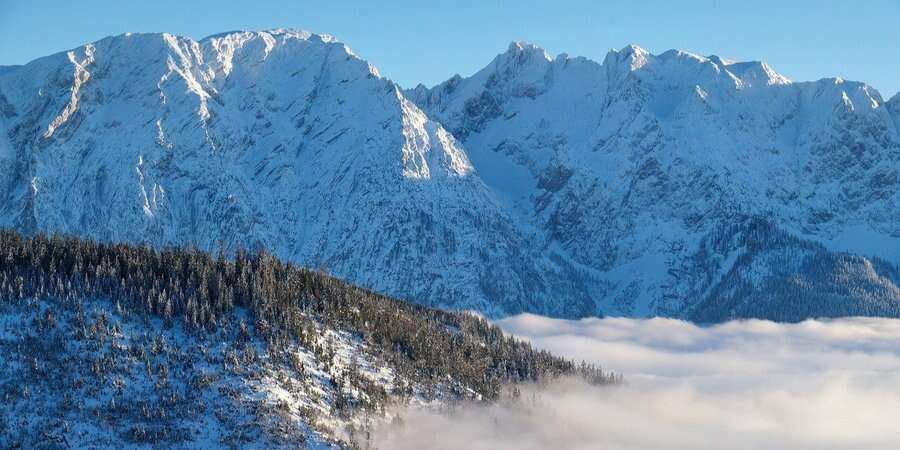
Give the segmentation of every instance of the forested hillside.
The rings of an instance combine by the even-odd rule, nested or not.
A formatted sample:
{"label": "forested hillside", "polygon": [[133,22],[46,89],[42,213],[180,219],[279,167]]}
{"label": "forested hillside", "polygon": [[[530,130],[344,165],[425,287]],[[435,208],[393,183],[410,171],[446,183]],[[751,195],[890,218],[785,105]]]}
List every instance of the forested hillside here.
{"label": "forested hillside", "polygon": [[[714,281],[706,292],[691,294],[700,299],[692,308],[680,311],[678,315],[693,321],[711,323],[743,318],[759,318],[782,322],[796,322],[811,318],[830,318],[859,316],[882,317],[900,317],[900,268],[886,260],[830,251],[820,243],[804,240],[785,232],[769,222],[758,218],[750,218],[716,230],[704,239],[700,250],[683,269],[694,277],[705,276]],[[730,266],[723,270],[724,260],[730,260]],[[714,279],[716,272],[721,272],[719,279]],[[712,255],[725,255],[721,259]]]}
{"label": "forested hillside", "polygon": [[395,300],[347,284],[328,275],[286,264],[263,252],[227,259],[198,251],[100,244],[86,240],[45,236],[25,237],[11,231],[0,233],[0,350],[5,356],[0,365],[0,394],[6,406],[0,414],[0,447],[142,445],[191,447],[205,444],[266,447],[308,445],[365,447],[370,423],[386,418],[387,406],[401,401],[440,404],[461,400],[490,401],[499,397],[506,384],[547,380],[555,376],[577,375],[599,384],[619,382],[618,377],[590,365],[576,364],[504,335],[500,329],[470,314],[445,312]]}

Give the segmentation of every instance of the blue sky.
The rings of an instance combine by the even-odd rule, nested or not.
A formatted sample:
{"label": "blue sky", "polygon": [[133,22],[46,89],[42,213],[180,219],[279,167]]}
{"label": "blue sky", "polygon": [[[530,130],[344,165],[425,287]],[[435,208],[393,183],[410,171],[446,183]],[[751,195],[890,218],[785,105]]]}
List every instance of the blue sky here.
{"label": "blue sky", "polygon": [[673,48],[743,60],[765,60],[779,72],[797,81],[834,76],[867,82],[879,89],[886,98],[900,91],[900,0],[843,1],[763,0],[737,2],[690,1],[478,1],[335,1],[259,0],[255,1],[165,0],[119,1],[83,0],[0,0],[0,64],[21,64],[40,56],[68,49],[105,36],[127,32],[165,31],[197,38],[227,30],[290,27],[331,34],[350,45],[356,53],[377,65],[382,73],[409,88],[420,82],[431,85],[458,73],[467,76],[485,65],[512,40],[525,40],[540,45],[553,54],[564,52],[601,61],[608,50],[634,43],[657,53]]}

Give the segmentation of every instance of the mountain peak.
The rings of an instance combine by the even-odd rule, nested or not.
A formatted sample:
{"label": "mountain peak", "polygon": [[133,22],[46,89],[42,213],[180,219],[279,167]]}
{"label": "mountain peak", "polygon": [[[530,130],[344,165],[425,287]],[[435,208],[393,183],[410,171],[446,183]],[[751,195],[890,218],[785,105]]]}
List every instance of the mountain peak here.
{"label": "mountain peak", "polygon": [[899,92],[893,96],[887,103],[890,105],[894,105],[898,108],[900,108],[900,92]]}
{"label": "mountain peak", "polygon": [[534,44],[523,41],[512,41],[509,45],[505,54],[508,55],[523,56],[521,55],[532,56],[542,58],[548,61],[552,61],[552,58],[546,50]]}
{"label": "mountain peak", "polygon": [[602,63],[610,69],[626,65],[629,71],[638,70],[654,60],[667,63],[682,63],[695,64],[710,63],[716,65],[718,69],[731,75],[739,86],[746,87],[757,85],[783,85],[790,84],[791,80],[775,71],[767,63],[760,61],[754,61],[740,62],[715,55],[703,56],[683,50],[672,49],[656,55],[639,46],[631,44],[624,47],[620,50],[611,50]]}
{"label": "mountain peak", "polygon": [[650,52],[636,44],[628,44],[618,52],[624,55],[648,55]]}
{"label": "mountain peak", "polygon": [[235,36],[242,36],[246,37],[268,35],[273,37],[290,38],[304,40],[316,39],[326,43],[337,42],[338,40],[333,35],[314,33],[306,30],[294,28],[274,28],[272,29],[256,31],[248,30],[236,30],[213,34],[198,40],[198,42],[203,42]]}
{"label": "mountain peak", "polygon": [[629,69],[634,70],[638,69],[646,64],[652,56],[648,51],[639,46],[633,44],[629,44],[620,50],[610,50],[604,60],[603,65],[616,66],[622,63],[628,63]]}
{"label": "mountain peak", "polygon": [[889,100],[885,104],[887,109],[892,115],[894,120],[898,127],[898,130],[900,130],[900,93],[897,93]]}
{"label": "mountain peak", "polygon": [[726,67],[735,63],[737,61],[726,58],[723,58],[717,55],[710,55],[706,57],[709,61],[715,64],[720,67]]}
{"label": "mountain peak", "polygon": [[764,61],[750,61],[744,62],[724,61],[720,59],[720,66],[732,74],[737,78],[745,85],[786,85],[791,83],[791,80],[777,72]]}

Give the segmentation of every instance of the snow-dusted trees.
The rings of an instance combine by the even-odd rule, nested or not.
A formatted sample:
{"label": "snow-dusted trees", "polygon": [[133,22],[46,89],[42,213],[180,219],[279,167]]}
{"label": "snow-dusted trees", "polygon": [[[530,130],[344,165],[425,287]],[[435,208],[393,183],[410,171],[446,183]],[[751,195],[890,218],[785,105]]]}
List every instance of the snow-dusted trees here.
{"label": "snow-dusted trees", "polygon": [[111,298],[125,313],[160,317],[170,323],[177,320],[196,332],[216,329],[223,321],[234,320],[235,305],[250,311],[255,331],[273,345],[293,338],[315,350],[323,362],[332,360],[328,347],[317,345],[311,337],[316,328],[313,324],[354,333],[382,354],[386,362],[410,379],[460,394],[470,389],[486,398],[496,398],[503,383],[539,380],[559,375],[580,375],[596,383],[617,382],[615,377],[593,366],[579,366],[503,334],[501,330],[482,319],[467,314],[446,312],[400,301],[358,288],[326,275],[284,263],[263,251],[253,255],[238,251],[233,261],[192,250],[169,249],[161,251],[123,244],[109,245],[71,238],[37,236],[26,238],[12,232],[0,232],[0,301],[15,302],[37,297],[72,302],[85,298]]}
{"label": "snow-dusted trees", "polygon": [[700,251],[693,271],[687,270],[685,276],[705,276],[709,279],[717,278],[718,262],[711,254],[736,254],[734,262],[689,311],[684,311],[682,315],[699,322],[716,322],[741,318],[758,318],[779,321],[799,321],[809,318],[855,316],[900,317],[900,268],[884,260],[831,251],[821,244],[796,237],[780,229],[770,222],[759,218],[747,218],[739,223],[720,228],[705,238],[702,249],[709,248],[708,252]]}

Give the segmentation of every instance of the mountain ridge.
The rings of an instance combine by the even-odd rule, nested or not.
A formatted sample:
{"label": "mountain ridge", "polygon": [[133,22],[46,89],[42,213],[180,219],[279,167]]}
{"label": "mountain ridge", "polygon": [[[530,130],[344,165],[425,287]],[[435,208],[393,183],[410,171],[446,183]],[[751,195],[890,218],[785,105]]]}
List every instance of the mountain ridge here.
{"label": "mountain ridge", "polygon": [[[431,88],[403,90],[333,37],[292,30],[216,34],[198,41],[168,34],[121,35],[0,71],[0,199],[0,225],[26,232],[59,232],[97,239],[167,246],[190,245],[209,250],[267,249],[283,259],[322,269],[368,288],[431,305],[480,311],[492,317],[523,312],[569,317],[592,315],[677,315],[703,300],[730,268],[707,261],[722,274],[691,264],[704,250],[703,239],[721,228],[763,218],[799,239],[824,244],[829,252],[849,252],[900,263],[898,164],[900,157],[900,95],[886,102],[871,86],[835,79],[793,83],[762,62],[735,62],[673,50],[656,56],[635,45],[608,52],[602,63],[563,54],[553,57],[536,45],[516,41],[472,77],[455,76]],[[702,272],[686,278],[679,271],[688,265]]]}
{"label": "mountain ridge", "polygon": [[[578,262],[601,270],[615,290],[594,297],[645,297],[624,308],[607,302],[603,310],[613,314],[666,314],[666,290],[684,291],[671,273],[686,256],[672,249],[696,248],[699,238],[718,222],[732,222],[745,215],[767,217],[794,234],[828,244],[833,251],[854,251],[853,236],[861,226],[865,235],[881,235],[882,246],[867,245],[868,254],[899,262],[897,218],[890,205],[897,204],[897,163],[900,159],[900,131],[878,92],[865,84],[833,78],[810,82],[791,82],[761,62],[740,63],[673,50],[655,56],[635,45],[608,53],[603,63],[572,57],[523,58],[515,44],[469,78],[455,77],[430,89],[417,88],[406,92],[426,111],[458,136],[488,185],[518,196],[518,217],[546,230],[548,243],[561,243]],[[623,265],[662,275],[655,280],[613,273]],[[517,184],[507,183],[510,173],[521,174]]]}

